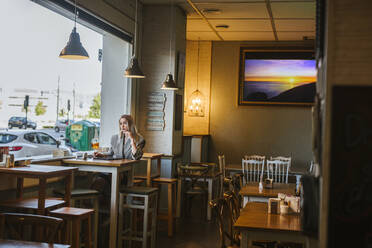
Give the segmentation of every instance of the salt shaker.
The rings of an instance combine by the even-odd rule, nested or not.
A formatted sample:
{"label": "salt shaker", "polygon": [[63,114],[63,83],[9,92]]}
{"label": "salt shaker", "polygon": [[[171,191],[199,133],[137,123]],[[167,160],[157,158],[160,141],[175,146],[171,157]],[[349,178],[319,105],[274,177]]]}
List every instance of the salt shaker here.
{"label": "salt shaker", "polygon": [[259,193],[262,193],[263,189],[263,184],[261,180],[259,183]]}

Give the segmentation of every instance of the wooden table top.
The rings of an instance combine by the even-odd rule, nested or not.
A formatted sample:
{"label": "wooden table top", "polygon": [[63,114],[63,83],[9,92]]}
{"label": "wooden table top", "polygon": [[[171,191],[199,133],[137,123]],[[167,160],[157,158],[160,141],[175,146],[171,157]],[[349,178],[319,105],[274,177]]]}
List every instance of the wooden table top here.
{"label": "wooden table top", "polygon": [[240,195],[245,196],[265,197],[270,198],[276,198],[278,195],[278,193],[283,193],[289,195],[293,195],[295,194],[296,184],[288,183],[289,184],[281,183],[274,183],[273,185],[273,189],[269,189],[263,188],[263,190],[260,194],[259,189],[259,183],[257,182],[250,182],[252,183],[248,183],[244,186],[243,187],[239,193]]}
{"label": "wooden table top", "polygon": [[10,240],[0,239],[0,247],[9,247],[28,248],[69,248],[70,246],[71,245],[59,244],[52,244],[37,242],[26,241],[16,240]]}
{"label": "wooden table top", "polygon": [[77,167],[64,167],[58,166],[40,165],[30,164],[32,165],[18,167],[8,168],[1,168],[0,166],[0,173],[6,174],[10,174],[19,176],[28,177],[55,177],[61,175],[66,174],[78,169]]}
{"label": "wooden table top", "polygon": [[143,153],[143,154],[142,158],[145,159],[153,159],[158,158],[164,156],[164,154],[162,153]]}
{"label": "wooden table top", "polygon": [[294,232],[301,232],[301,228],[300,215],[298,214],[281,215],[279,214],[270,214],[267,212],[268,204],[259,202],[248,202],[241,212],[240,216],[234,225],[234,227],[241,230],[241,231],[254,230],[289,231]]}
{"label": "wooden table top", "polygon": [[119,167],[125,165],[136,163],[139,161],[137,160],[121,159],[109,160],[105,160],[89,158],[85,160],[83,159],[79,159],[73,158],[71,159],[64,159],[61,161],[65,164],[80,165],[94,165],[112,167]]}

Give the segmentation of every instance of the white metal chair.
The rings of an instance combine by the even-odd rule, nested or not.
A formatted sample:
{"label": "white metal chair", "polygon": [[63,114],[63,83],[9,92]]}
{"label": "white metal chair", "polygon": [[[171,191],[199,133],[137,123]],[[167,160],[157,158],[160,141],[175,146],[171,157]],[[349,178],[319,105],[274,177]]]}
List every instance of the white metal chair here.
{"label": "white metal chair", "polygon": [[244,177],[244,184],[246,184],[248,182],[258,182],[263,179],[261,178],[263,177],[265,161],[263,160],[255,160],[251,159],[251,160],[242,159],[242,169]]}
{"label": "white metal chair", "polygon": [[252,160],[265,161],[265,156],[257,155],[245,155],[244,158],[246,160]]}
{"label": "white metal chair", "polygon": [[266,161],[267,171],[267,177],[274,180],[273,181],[273,182],[282,183],[288,183],[288,174],[290,166],[290,159],[289,161],[275,160],[268,160]]}
{"label": "white metal chair", "polygon": [[289,165],[289,169],[291,166],[291,157],[278,156],[276,157],[270,157],[270,160],[278,160],[283,162],[287,162]]}

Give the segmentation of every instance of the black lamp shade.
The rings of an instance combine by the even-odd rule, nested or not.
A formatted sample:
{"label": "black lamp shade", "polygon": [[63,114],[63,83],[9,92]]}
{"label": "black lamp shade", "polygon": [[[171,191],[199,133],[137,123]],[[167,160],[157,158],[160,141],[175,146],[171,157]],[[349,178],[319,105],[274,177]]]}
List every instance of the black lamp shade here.
{"label": "black lamp shade", "polygon": [[133,56],[127,68],[125,69],[124,76],[130,78],[145,78],[145,76],[141,69],[139,65],[138,60],[135,56]]}
{"label": "black lamp shade", "polygon": [[76,31],[76,27],[74,27],[71,34],[68,42],[66,46],[60,53],[59,57],[62,58],[66,59],[79,60],[88,59],[89,57],[88,53],[87,52],[82,45],[80,41],[80,37],[78,33]]}
{"label": "black lamp shade", "polygon": [[162,87],[161,89],[166,90],[178,90],[178,87],[176,85],[174,79],[173,81],[173,77],[172,74],[167,74],[166,80],[163,82]]}

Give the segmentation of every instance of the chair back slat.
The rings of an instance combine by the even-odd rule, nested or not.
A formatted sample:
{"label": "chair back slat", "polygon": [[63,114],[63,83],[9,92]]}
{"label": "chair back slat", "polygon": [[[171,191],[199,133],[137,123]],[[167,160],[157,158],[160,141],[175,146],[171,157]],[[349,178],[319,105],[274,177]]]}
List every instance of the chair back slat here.
{"label": "chair back slat", "polygon": [[221,155],[218,155],[219,167],[219,172],[221,172],[224,178],[225,177],[226,177],[225,167],[226,169],[225,157],[222,153]]}
{"label": "chair back slat", "polygon": [[242,169],[244,177],[245,182],[243,183],[252,182],[258,182],[260,181],[264,171],[264,164],[265,166],[264,160],[250,160],[242,159]]}

